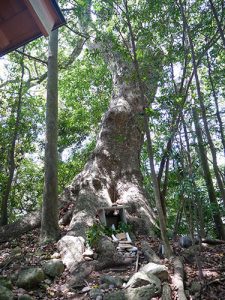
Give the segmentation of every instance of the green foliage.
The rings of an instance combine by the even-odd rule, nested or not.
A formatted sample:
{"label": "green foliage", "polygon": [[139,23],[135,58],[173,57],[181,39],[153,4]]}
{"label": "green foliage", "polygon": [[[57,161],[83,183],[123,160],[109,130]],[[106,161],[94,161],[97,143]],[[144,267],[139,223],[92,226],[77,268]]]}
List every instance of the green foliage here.
{"label": "green foliage", "polygon": [[78,60],[73,67],[66,70],[60,77],[60,85],[59,90],[61,97],[59,115],[59,150],[61,153],[65,149],[76,144],[79,146],[89,136],[95,136],[101,118],[107,107],[111,91],[111,79],[105,63],[98,54],[92,53],[85,51],[84,55],[82,60]]}
{"label": "green foliage", "polygon": [[116,233],[126,232],[130,233],[132,228],[131,225],[123,222],[119,222],[118,228],[114,229],[110,228],[112,227],[104,226],[103,224],[99,223],[94,223],[86,232],[87,242],[89,246],[94,248],[98,242],[100,238],[101,237],[105,235],[111,237],[112,234],[118,234]]}
{"label": "green foliage", "polygon": [[104,235],[104,226],[102,224],[96,223],[95,223],[86,231],[87,242],[89,246],[94,248],[98,242],[100,238],[100,237]]}
{"label": "green foliage", "polygon": [[118,232],[116,233],[122,232],[126,232],[131,233],[132,229],[132,225],[124,222],[119,222],[118,228]]}

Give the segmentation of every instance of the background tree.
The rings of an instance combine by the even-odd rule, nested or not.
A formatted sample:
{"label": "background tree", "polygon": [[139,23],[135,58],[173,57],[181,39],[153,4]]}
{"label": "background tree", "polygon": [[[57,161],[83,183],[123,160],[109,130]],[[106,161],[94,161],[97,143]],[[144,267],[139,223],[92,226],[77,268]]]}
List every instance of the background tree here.
{"label": "background tree", "polygon": [[8,164],[7,177],[5,181],[5,185],[3,187],[2,199],[1,204],[1,220],[0,224],[3,225],[7,225],[8,221],[8,206],[9,198],[12,186],[12,182],[14,177],[14,173],[16,168],[15,158],[16,144],[18,140],[18,136],[20,128],[21,116],[21,110],[23,93],[23,89],[24,67],[24,57],[22,56],[20,64],[21,64],[21,74],[20,81],[18,89],[17,102],[17,107],[16,105],[15,111],[12,111],[12,115],[16,114],[15,115],[14,128],[11,140],[10,147],[7,157]]}
{"label": "background tree", "polygon": [[42,209],[41,234],[41,241],[44,242],[52,240],[56,240],[59,236],[58,215],[58,151],[57,147],[58,133],[58,29],[52,31],[49,38],[49,47],[48,66],[47,89],[46,116],[46,134],[45,157],[45,170],[44,189]]}

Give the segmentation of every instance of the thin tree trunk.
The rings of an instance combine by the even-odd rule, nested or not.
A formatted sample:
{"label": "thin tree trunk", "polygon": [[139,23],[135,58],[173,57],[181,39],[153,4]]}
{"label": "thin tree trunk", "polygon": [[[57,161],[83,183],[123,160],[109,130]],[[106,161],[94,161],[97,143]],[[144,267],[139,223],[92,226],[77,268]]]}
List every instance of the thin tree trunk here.
{"label": "thin tree trunk", "polygon": [[189,79],[185,92],[183,91],[182,86],[180,89],[178,93],[181,95],[183,99],[178,111],[175,113],[173,119],[171,123],[171,134],[167,142],[167,144],[163,153],[163,155],[160,164],[158,173],[158,177],[159,185],[161,185],[161,181],[163,173],[167,158],[169,158],[171,152],[173,141],[179,126],[181,118],[182,111],[187,99],[189,88],[191,84],[193,77],[193,72]]}
{"label": "thin tree trunk", "polygon": [[176,217],[176,219],[173,231],[173,238],[177,237],[176,236],[181,222],[184,209],[185,203],[186,200],[184,199],[183,195],[181,195],[180,206],[178,209]]}
{"label": "thin tree trunk", "polygon": [[165,247],[165,255],[168,257],[172,256],[172,250],[170,246],[168,237],[167,235],[166,222],[164,214],[163,209],[158,181],[155,170],[153,155],[153,150],[151,136],[149,131],[148,122],[147,116],[145,116],[145,128],[147,140],[148,142],[147,147],[149,158],[150,164],[151,174],[153,185],[153,189],[155,198],[156,206],[158,212],[160,227],[161,233],[161,237]]}
{"label": "thin tree trunk", "polygon": [[218,167],[216,151],[211,135],[209,129],[206,117],[206,111],[204,103],[201,97],[200,100],[200,104],[203,121],[206,134],[207,138],[210,148],[212,156],[213,162],[213,167],[217,182],[217,184],[219,188],[222,200],[223,200],[224,205],[225,207],[225,191],[224,186],[220,173],[219,167]]}
{"label": "thin tree trunk", "polygon": [[218,236],[223,239],[225,239],[225,232],[220,213],[220,211],[216,196],[215,190],[213,184],[212,177],[211,175],[206,152],[202,135],[199,118],[198,113],[195,107],[193,107],[193,116],[198,144],[199,153],[205,180],[206,185],[210,202],[214,206],[213,217]]}
{"label": "thin tree trunk", "polygon": [[168,180],[169,166],[170,160],[168,157],[166,161],[165,173],[164,180],[160,195],[161,199],[162,206],[165,219],[166,223],[167,222],[167,218],[166,203],[166,197],[168,185]]}
{"label": "thin tree trunk", "polygon": [[210,61],[208,51],[207,54],[208,72],[209,80],[211,85],[211,89],[216,108],[216,114],[219,126],[219,129],[221,137],[221,141],[223,146],[224,156],[225,158],[225,141],[224,128],[223,123],[221,118],[220,113],[219,107],[217,94],[215,88],[212,76],[212,73]]}
{"label": "thin tree trunk", "polygon": [[[193,193],[188,193],[187,200],[187,204],[185,207],[185,211],[186,215],[187,225],[189,229],[189,233],[193,236],[194,230],[194,223],[193,212],[194,204],[193,197]],[[183,176],[179,179],[182,180],[188,175],[186,171],[187,167],[185,164],[185,149],[183,143],[182,136],[181,138],[181,134],[179,131],[179,136],[180,154],[181,152],[180,159],[181,167],[183,175]],[[184,190],[183,192],[185,192]]]}
{"label": "thin tree trunk", "polygon": [[[188,199],[186,211],[188,210],[188,214],[187,212],[186,215],[187,221],[192,242],[192,245],[194,245],[194,240],[195,224],[196,222],[196,229],[198,230],[197,218],[198,204],[195,200],[193,196],[193,195],[192,191],[189,199]],[[198,267],[199,273],[199,280],[203,280],[204,275],[203,277],[201,258],[200,253],[198,253],[197,248],[195,252],[195,257],[196,263]],[[192,172],[192,165],[189,165],[189,163],[192,160],[188,159],[188,170],[189,176],[192,180],[193,175]],[[180,135],[181,153],[185,153],[183,144],[181,136]],[[182,155],[181,156],[182,169],[185,170],[184,159]],[[190,153],[188,153],[189,157],[190,158]],[[195,197],[196,199],[196,195],[194,193]],[[194,191],[196,190],[194,187]]]}
{"label": "thin tree trunk", "polygon": [[191,51],[192,60],[197,91],[198,99],[200,104],[204,127],[211,152],[213,160],[213,167],[217,182],[221,195],[224,205],[225,207],[225,191],[222,179],[221,180],[220,172],[217,161],[216,151],[210,132],[208,125],[206,113],[206,109],[204,103],[202,95],[200,83],[198,73],[195,54],[194,47],[189,28],[189,26],[186,20],[186,25],[187,33],[189,40]]}
{"label": "thin tree trunk", "polygon": [[161,201],[160,191],[154,165],[153,152],[152,142],[151,137],[149,130],[148,124],[148,120],[146,120],[147,115],[145,118],[145,127],[146,135],[148,143],[147,147],[149,158],[151,171],[151,175],[153,184],[153,189],[156,203],[156,207],[158,212],[160,226],[161,236],[163,243],[165,247],[165,253],[166,257],[171,257],[172,255],[172,251],[167,234],[166,223],[166,222],[163,211],[163,207]]}
{"label": "thin tree trunk", "polygon": [[[196,106],[194,105],[192,110],[193,114],[193,118],[195,126],[196,134],[198,142],[198,146],[200,158],[204,175],[205,182],[207,187],[209,198],[211,203],[214,207],[213,217],[218,236],[223,239],[225,239],[225,231],[221,217],[220,212],[219,206],[218,204],[210,170],[208,163],[208,161],[201,130],[198,112]],[[182,17],[189,40],[191,50],[193,67],[197,90],[199,101],[201,98],[201,93],[199,81],[198,77],[196,61],[195,57],[194,48],[190,34],[189,26],[185,15],[183,6],[180,0],[180,8]]]}
{"label": "thin tree trunk", "polygon": [[187,130],[183,115],[182,116],[182,121],[184,132],[185,139],[187,151],[187,160],[189,177],[190,177],[193,186],[193,190],[195,195],[196,201],[193,203],[195,203],[197,216],[196,221],[199,225],[200,229],[200,235],[201,237],[205,237],[205,231],[203,215],[201,202],[198,196],[197,187],[194,179],[193,166],[192,160],[191,157],[191,151],[188,136]]}
{"label": "thin tree trunk", "polygon": [[212,0],[209,0],[209,1],[211,8],[212,11],[215,19],[216,21],[217,27],[219,31],[223,44],[223,45],[225,49],[225,37],[222,26],[221,22],[220,22],[218,14],[216,9]]}
{"label": "thin tree trunk", "polygon": [[[155,198],[156,206],[158,213],[159,220],[160,226],[161,236],[165,249],[165,255],[168,257],[172,256],[172,251],[167,234],[166,223],[163,211],[160,194],[160,190],[157,177],[156,175],[153,156],[153,152],[152,141],[149,129],[149,119],[144,109],[144,129],[146,134],[147,140],[147,149],[149,157],[150,167],[154,194]],[[134,70],[135,68],[139,88],[141,96],[141,100],[144,108],[146,103],[145,99],[144,90],[140,74],[139,64],[137,58],[135,40],[132,27],[130,20],[129,12],[127,2],[127,0],[124,0],[125,11],[126,15],[127,23],[131,39],[132,50],[133,58]]]}
{"label": "thin tree trunk", "polygon": [[9,174],[7,179],[5,188],[3,192],[2,200],[1,205],[1,216],[0,225],[7,225],[8,223],[8,204],[14,175],[15,167],[15,150],[16,142],[18,138],[19,129],[21,116],[21,108],[22,102],[23,88],[24,66],[24,56],[22,56],[21,63],[21,76],[19,89],[18,96],[18,101],[17,105],[16,116],[15,127],[12,139],[11,147],[9,151],[8,159],[9,165]]}
{"label": "thin tree trunk", "polygon": [[[160,185],[163,172],[165,165],[165,163],[168,156],[169,158],[174,137],[178,128],[180,120],[180,115],[182,111],[188,95],[189,88],[191,84],[194,74],[194,72],[192,72],[191,76],[190,76],[184,92],[183,87],[186,71],[184,70],[181,82],[181,86],[179,90],[179,94],[182,94],[183,98],[182,103],[180,107],[180,109],[177,115],[175,115],[173,121],[172,119],[171,128],[171,134],[169,138],[166,146],[161,160],[158,175],[159,186]],[[214,38],[207,42],[202,53],[200,54],[198,59],[196,63],[197,67],[201,62],[201,61],[205,54],[212,45],[212,43],[214,43],[218,40],[213,37]],[[185,67],[186,65],[186,60],[185,62]]]}
{"label": "thin tree trunk", "polygon": [[48,72],[47,91],[46,116],[46,135],[45,158],[45,171],[44,188],[42,212],[41,229],[41,241],[45,243],[52,240],[56,240],[59,236],[58,215],[58,189],[57,166],[57,156],[58,158],[57,149],[58,125],[58,29],[51,32],[49,40]]}

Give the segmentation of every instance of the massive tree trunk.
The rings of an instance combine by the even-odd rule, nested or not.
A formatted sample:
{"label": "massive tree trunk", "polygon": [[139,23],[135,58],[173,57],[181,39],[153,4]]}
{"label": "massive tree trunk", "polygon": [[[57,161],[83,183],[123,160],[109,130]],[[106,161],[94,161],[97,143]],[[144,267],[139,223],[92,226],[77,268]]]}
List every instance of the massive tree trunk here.
{"label": "massive tree trunk", "polygon": [[143,141],[143,105],[138,84],[130,78],[134,78],[134,71],[131,65],[125,64],[116,54],[111,60],[111,66],[113,74],[113,81],[114,87],[109,108],[103,119],[94,152],[81,173],[75,178],[73,182],[65,191],[62,196],[75,201],[73,216],[70,225],[70,234],[79,235],[84,236],[86,227],[92,224],[95,219],[98,208],[111,205],[116,202],[127,206],[128,217],[131,222],[133,222],[135,231],[145,233],[150,231],[155,220],[142,186],[142,175],[140,169],[140,154]]}

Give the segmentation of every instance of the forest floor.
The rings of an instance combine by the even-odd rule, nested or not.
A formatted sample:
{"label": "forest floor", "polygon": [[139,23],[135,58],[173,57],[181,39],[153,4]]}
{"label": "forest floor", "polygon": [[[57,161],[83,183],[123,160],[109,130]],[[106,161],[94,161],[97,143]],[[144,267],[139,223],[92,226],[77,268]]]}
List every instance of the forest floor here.
{"label": "forest floor", "polygon": [[[41,262],[50,259],[53,253],[57,252],[56,242],[45,246],[40,246],[39,241],[39,228],[18,238],[5,243],[0,244],[0,276],[13,277],[20,270],[29,266],[41,266]],[[225,299],[225,244],[208,246],[202,247],[200,258],[204,279],[201,283],[200,292],[194,295],[190,294],[189,299],[213,300],[214,299],[221,300]],[[68,289],[67,283],[70,277],[69,272],[65,269],[61,276],[52,280],[47,278],[36,290],[26,291],[26,293],[36,299],[46,300],[47,299],[89,299],[87,293],[80,293],[80,291],[72,291]],[[185,290],[191,291],[194,282],[199,282],[198,269],[194,256],[188,254],[187,249],[184,250],[179,247],[177,243],[172,244],[176,254],[184,257],[185,281],[184,279]],[[135,263],[119,273],[110,269],[99,272],[93,272],[86,281],[86,285],[90,287],[95,287],[99,285],[99,279],[102,274],[130,277],[135,271]],[[157,254],[160,240],[143,237],[141,237],[136,240],[135,244],[139,249],[140,245],[140,240],[146,239]],[[162,259],[161,262],[168,267],[171,278],[173,275],[173,265],[168,259]],[[18,295],[25,292],[23,289],[13,286],[13,292],[16,300]],[[170,281],[173,299],[176,299],[176,290]],[[140,255],[140,265],[143,259]],[[158,297],[153,299],[162,299]]]}

